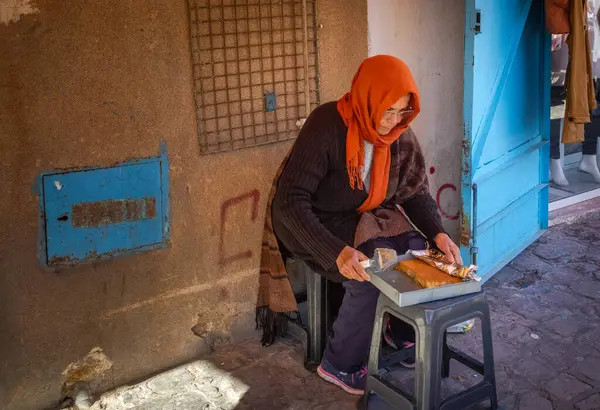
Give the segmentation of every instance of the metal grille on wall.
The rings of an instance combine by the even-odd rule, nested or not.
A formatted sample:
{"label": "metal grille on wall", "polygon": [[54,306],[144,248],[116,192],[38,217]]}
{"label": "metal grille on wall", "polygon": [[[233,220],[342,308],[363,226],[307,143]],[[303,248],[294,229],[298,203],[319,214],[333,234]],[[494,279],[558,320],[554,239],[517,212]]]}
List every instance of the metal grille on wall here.
{"label": "metal grille on wall", "polygon": [[195,85],[198,131],[201,152],[208,154],[256,146],[295,138],[299,130],[299,120],[307,117],[309,112],[318,104],[315,9],[315,0],[190,0],[191,43]]}

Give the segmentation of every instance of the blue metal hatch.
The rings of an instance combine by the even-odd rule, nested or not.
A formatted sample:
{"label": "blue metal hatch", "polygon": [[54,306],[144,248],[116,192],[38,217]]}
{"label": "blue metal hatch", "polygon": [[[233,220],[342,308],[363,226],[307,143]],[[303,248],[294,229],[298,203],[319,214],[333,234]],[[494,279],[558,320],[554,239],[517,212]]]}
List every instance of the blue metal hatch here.
{"label": "blue metal hatch", "polygon": [[107,167],[94,167],[70,170],[51,171],[41,175],[38,182],[42,224],[40,238],[40,255],[43,266],[54,267],[70,266],[93,260],[109,258],[126,253],[150,250],[166,246],[169,237],[168,164],[165,149],[159,157],[138,159]]}

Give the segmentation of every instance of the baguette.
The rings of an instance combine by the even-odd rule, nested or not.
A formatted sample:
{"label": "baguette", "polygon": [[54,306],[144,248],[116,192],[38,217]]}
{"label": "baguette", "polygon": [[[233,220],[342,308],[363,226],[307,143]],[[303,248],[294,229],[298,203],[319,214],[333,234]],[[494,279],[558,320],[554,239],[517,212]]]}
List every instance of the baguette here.
{"label": "baguette", "polygon": [[401,261],[396,267],[396,270],[404,273],[421,287],[426,288],[432,288],[450,284],[454,284],[462,282],[460,278],[452,276],[436,268],[429,265],[421,260],[416,259],[414,260]]}

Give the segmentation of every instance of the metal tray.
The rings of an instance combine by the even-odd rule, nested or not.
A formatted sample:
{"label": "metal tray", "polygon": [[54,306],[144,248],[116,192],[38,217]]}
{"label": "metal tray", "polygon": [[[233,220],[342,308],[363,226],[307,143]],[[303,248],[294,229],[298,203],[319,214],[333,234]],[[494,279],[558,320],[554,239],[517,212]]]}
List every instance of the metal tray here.
{"label": "metal tray", "polygon": [[[400,307],[408,306],[450,298],[468,294],[481,292],[481,282],[473,280],[471,280],[460,283],[442,286],[434,288],[423,288],[403,273],[394,269],[395,266],[387,270],[377,273],[369,272],[371,277],[371,283],[392,300],[396,302]],[[409,255],[405,255],[398,258],[398,262],[405,260],[413,259],[415,258]]]}

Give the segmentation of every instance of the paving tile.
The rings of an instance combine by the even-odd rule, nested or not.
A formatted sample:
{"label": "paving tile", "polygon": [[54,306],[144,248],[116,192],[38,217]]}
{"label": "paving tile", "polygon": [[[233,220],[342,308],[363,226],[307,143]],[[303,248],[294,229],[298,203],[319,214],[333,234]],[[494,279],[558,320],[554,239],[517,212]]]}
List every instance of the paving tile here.
{"label": "paving tile", "polygon": [[495,275],[493,279],[495,279],[501,286],[504,284],[516,281],[523,278],[524,274],[521,272],[510,266],[506,266]]}
{"label": "paving tile", "polygon": [[582,324],[582,328],[579,333],[575,336],[574,341],[577,344],[581,346],[600,348],[600,326],[596,323],[591,325],[587,323],[586,324]]}
{"label": "paving tile", "polygon": [[[600,268],[597,264],[586,262],[577,262],[575,263],[569,264],[568,268],[572,269],[585,276],[589,276],[591,279],[595,275],[596,279],[600,279],[598,275],[600,272]],[[596,254],[596,252],[593,253]]]}
{"label": "paving tile", "polygon": [[519,401],[519,410],[553,410],[553,406],[551,401],[541,395],[541,392],[536,391],[532,391],[527,393],[520,396]]}
{"label": "paving tile", "polygon": [[598,300],[600,300],[600,282],[594,282],[588,281],[590,282],[575,282],[570,285],[571,290],[572,290],[578,294],[591,298]]}
{"label": "paving tile", "polygon": [[567,236],[566,230],[560,229],[552,229],[554,230],[549,230],[543,235],[540,238],[535,245],[550,243],[556,243],[562,241],[566,239],[574,239],[572,238],[568,238]]}
{"label": "paving tile", "polygon": [[498,404],[500,409],[505,410],[515,410],[517,409],[517,405],[518,399],[516,395],[504,395],[506,396],[499,397],[498,400]]}
{"label": "paving tile", "polygon": [[569,337],[574,337],[578,332],[581,328],[581,323],[573,319],[573,315],[566,315],[558,316],[544,323],[545,328],[554,332],[562,336]]}
{"label": "paving tile", "polygon": [[534,385],[539,386],[543,385],[547,381],[556,376],[556,371],[550,366],[544,363],[534,356],[530,355],[529,357],[524,357],[509,368],[512,375],[518,375],[523,377]]}
{"label": "paving tile", "polygon": [[589,261],[593,262],[600,263],[600,253],[596,252],[589,252],[586,257],[586,260]]}
{"label": "paving tile", "polygon": [[506,395],[518,395],[530,392],[536,390],[535,386],[527,382],[524,378],[520,380],[516,380],[513,376],[501,371],[498,368],[496,371],[496,379],[497,391],[498,397],[502,397]]}
{"label": "paving tile", "polygon": [[545,385],[545,390],[552,395],[560,400],[571,401],[579,395],[591,389],[591,386],[581,381],[566,373],[561,373],[558,377],[554,378]]}
{"label": "paving tile", "polygon": [[550,335],[542,334],[539,344],[536,344],[535,351],[545,363],[555,369],[557,373],[571,368],[578,358],[586,358],[598,354],[593,344],[582,343],[577,337],[571,339],[562,337],[554,334]]}
{"label": "paving tile", "polygon": [[588,319],[588,321],[592,321],[596,323],[600,323],[600,303],[591,300],[587,300],[579,309],[579,312],[585,315]]}
{"label": "paving tile", "polygon": [[[570,264],[566,266],[562,265],[554,266],[547,271],[541,273],[542,278],[550,284],[570,285],[574,282],[587,279],[585,278],[592,278],[588,272],[586,275],[586,269],[589,269],[590,264],[576,265],[572,265]],[[582,269],[577,271],[576,267]]]}
{"label": "paving tile", "polygon": [[[576,240],[581,243],[585,242],[586,243],[592,243],[590,244],[597,243],[600,239],[600,231],[595,231],[588,229],[581,229],[572,233],[567,233],[571,238]],[[597,261],[596,255],[593,251],[592,247],[588,253],[581,260],[587,260],[591,262]]]}
{"label": "paving tile", "polygon": [[[600,358],[591,358],[589,357],[577,363],[573,368],[572,372],[581,374],[585,376],[589,379],[596,382],[600,382]],[[600,383],[597,383],[598,387],[600,387]]]}
{"label": "paving tile", "polygon": [[518,323],[513,323],[515,322],[500,326],[494,330],[493,338],[498,342],[502,341],[505,343],[498,343],[500,344],[499,348],[516,349],[520,352],[529,349],[530,345],[538,343],[538,339],[533,338],[531,334],[537,334],[535,327],[525,327]]}
{"label": "paving tile", "polygon": [[528,251],[524,251],[519,255],[511,262],[510,262],[509,266],[517,270],[522,272],[533,271],[544,271],[549,269],[553,266],[546,261],[545,261],[534,255]]}
{"label": "paving tile", "polygon": [[552,318],[556,315],[556,312],[546,307],[540,306],[539,301],[537,301],[533,298],[523,298],[516,298],[510,301],[509,302],[509,307],[514,311],[523,316],[527,319],[541,322],[548,320]]}
{"label": "paving tile", "polygon": [[[341,403],[338,401],[325,404],[314,407],[298,407],[297,410],[304,410],[308,409],[321,410],[345,410],[343,409],[353,410],[358,408],[356,403],[350,403],[352,402],[345,403]],[[385,410],[394,410],[390,408],[387,409],[384,407]],[[375,410],[377,409],[372,409]]]}
{"label": "paving tile", "polygon": [[578,410],[596,410],[600,409],[600,395],[599,393],[595,393],[580,401],[575,404],[575,408]]}
{"label": "paving tile", "polygon": [[588,218],[579,225],[587,226],[589,227],[600,231],[600,216],[596,215],[589,218]]}
{"label": "paving tile", "polygon": [[501,307],[496,307],[491,310],[490,315],[492,323],[516,323],[521,325],[525,327],[531,328],[536,326],[540,323],[538,321],[525,318],[524,316],[510,309],[503,306]]}
{"label": "paving tile", "polygon": [[578,294],[573,294],[567,286],[557,285],[553,285],[550,291],[544,294],[545,301],[545,305],[548,306],[554,305],[560,308],[565,308],[575,310],[589,302],[585,298],[581,298]]}
{"label": "paving tile", "polygon": [[[524,350],[523,347],[513,343],[510,341],[497,341],[495,340],[493,344],[494,350],[494,356],[496,364],[511,364],[517,361]],[[481,355],[479,358],[482,359]]]}
{"label": "paving tile", "polygon": [[574,258],[581,257],[587,252],[588,246],[582,244],[572,239],[565,239],[538,245],[533,248],[532,252],[537,256],[550,261],[565,258],[569,258],[569,260],[573,260]]}

